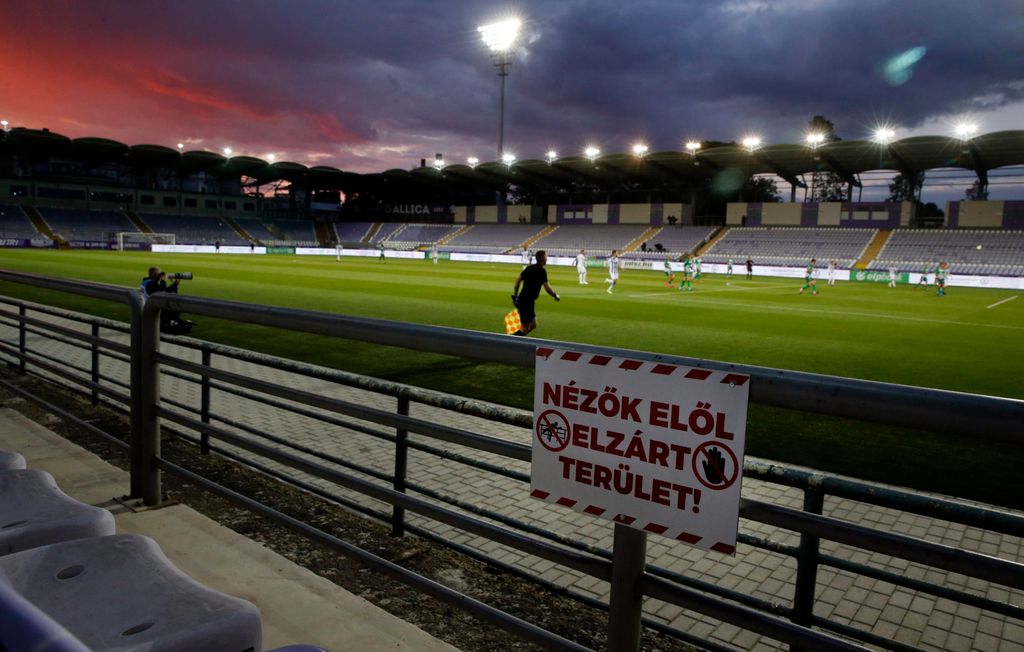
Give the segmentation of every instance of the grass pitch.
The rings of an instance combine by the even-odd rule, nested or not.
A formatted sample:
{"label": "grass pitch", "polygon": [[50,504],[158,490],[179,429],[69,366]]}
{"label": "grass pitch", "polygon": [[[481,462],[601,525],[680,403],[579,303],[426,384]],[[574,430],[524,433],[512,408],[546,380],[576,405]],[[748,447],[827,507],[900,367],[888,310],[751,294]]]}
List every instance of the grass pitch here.
{"label": "grass pitch", "polygon": [[[834,288],[819,284],[819,296],[797,295],[801,280],[708,276],[689,293],[667,288],[661,272],[625,270],[613,294],[607,294],[603,270],[591,268],[588,287],[578,285],[574,268],[550,268],[550,282],[563,298],[559,304],[543,294],[537,305],[540,337],[1024,399],[1024,297],[1003,302],[1019,293],[1009,290],[950,288],[947,297],[936,297],[934,289],[843,282]],[[155,263],[170,271],[193,271],[197,277],[181,290],[194,295],[497,332],[503,331],[502,317],[511,307],[510,294],[520,267],[513,265],[414,261],[312,257],[201,255],[62,251],[1,250],[0,268],[137,287],[148,266]],[[1024,508],[1021,449],[980,444],[967,438],[891,428],[752,405],[748,434],[747,453],[850,475]],[[423,353],[290,333],[256,326],[198,318],[197,337],[315,363],[528,408],[532,399],[532,371]],[[10,284],[0,284],[1,293],[126,321],[128,312],[118,305]],[[986,468],[984,475],[962,473],[964,459],[973,459],[972,468]]]}

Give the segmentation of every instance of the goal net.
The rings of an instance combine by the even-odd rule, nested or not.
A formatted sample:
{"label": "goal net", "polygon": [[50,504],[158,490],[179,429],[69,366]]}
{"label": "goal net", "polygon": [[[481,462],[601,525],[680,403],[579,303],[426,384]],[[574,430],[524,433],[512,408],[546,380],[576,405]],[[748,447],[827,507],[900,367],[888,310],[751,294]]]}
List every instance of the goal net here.
{"label": "goal net", "polygon": [[118,232],[116,235],[116,247],[118,251],[133,250],[142,250],[147,249],[154,244],[165,244],[172,245],[176,244],[175,234],[171,233],[152,233],[130,232]]}

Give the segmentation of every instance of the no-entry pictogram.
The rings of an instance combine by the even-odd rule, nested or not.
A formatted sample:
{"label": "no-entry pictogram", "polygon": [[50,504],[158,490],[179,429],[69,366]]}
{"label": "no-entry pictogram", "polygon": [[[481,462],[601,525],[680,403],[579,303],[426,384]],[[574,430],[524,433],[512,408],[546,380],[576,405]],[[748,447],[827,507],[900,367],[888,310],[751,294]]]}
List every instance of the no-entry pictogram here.
{"label": "no-entry pictogram", "polygon": [[708,441],[697,447],[692,457],[692,464],[695,477],[706,487],[713,490],[723,490],[731,487],[739,475],[739,466],[736,456],[728,446],[723,443],[715,441]]}
{"label": "no-entry pictogram", "polygon": [[544,411],[536,420],[535,433],[542,446],[548,450],[554,452],[562,451],[568,445],[570,426],[568,421],[560,412],[553,410]]}

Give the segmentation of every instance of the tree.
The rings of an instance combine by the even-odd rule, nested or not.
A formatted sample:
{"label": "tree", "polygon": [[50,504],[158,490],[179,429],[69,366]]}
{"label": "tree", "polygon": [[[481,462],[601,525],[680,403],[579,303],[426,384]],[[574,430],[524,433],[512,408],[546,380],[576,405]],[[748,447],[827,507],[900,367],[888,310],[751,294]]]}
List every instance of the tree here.
{"label": "tree", "polygon": [[780,202],[782,198],[780,194],[775,180],[767,177],[758,177],[748,179],[741,189],[741,197],[742,201],[751,202],[760,202],[771,203]]}
{"label": "tree", "polygon": [[886,201],[894,202],[909,201],[916,201],[917,197],[917,189],[923,185],[925,175],[922,171],[914,175],[914,179],[907,178],[902,174],[896,175],[889,184],[889,188],[890,194]]}
{"label": "tree", "polygon": [[[814,202],[828,202],[843,201],[847,199],[848,191],[848,185],[840,175],[830,171],[817,171],[812,174],[811,193],[807,201]],[[841,139],[835,132],[834,124],[824,116],[816,115],[808,122],[808,133],[821,135],[821,139],[817,147],[821,147]]]}
{"label": "tree", "polygon": [[974,182],[971,187],[965,191],[965,199],[975,201],[984,201],[988,199],[988,190],[986,185],[982,184],[980,179]]}

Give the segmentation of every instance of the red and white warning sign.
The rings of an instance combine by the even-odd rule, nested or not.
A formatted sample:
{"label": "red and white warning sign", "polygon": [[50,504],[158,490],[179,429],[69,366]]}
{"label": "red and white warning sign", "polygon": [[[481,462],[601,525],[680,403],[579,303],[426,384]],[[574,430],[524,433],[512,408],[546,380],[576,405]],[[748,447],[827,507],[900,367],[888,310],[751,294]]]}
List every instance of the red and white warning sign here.
{"label": "red and white warning sign", "polygon": [[531,483],[531,496],[708,549],[730,554],[735,552],[750,376],[740,374],[547,348],[537,348]]}

